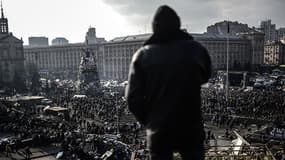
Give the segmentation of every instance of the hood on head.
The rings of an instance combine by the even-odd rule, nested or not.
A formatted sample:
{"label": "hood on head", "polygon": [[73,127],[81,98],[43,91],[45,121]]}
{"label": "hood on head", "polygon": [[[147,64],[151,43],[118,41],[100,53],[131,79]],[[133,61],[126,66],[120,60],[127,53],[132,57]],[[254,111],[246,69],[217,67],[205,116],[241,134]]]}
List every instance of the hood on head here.
{"label": "hood on head", "polygon": [[152,28],[154,33],[165,33],[179,30],[181,25],[180,19],[179,17],[173,9],[166,5],[161,5],[156,11],[153,20],[152,24]]}

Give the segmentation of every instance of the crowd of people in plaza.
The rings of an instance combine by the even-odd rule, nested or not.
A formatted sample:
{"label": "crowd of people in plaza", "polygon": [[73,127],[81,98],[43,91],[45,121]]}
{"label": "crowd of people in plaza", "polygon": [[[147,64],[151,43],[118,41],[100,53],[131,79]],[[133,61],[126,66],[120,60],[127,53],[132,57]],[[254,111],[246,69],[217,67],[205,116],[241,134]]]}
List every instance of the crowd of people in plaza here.
{"label": "crowd of people in plaza", "polygon": [[239,116],[240,117],[245,117],[249,119],[261,120],[271,122],[278,121],[283,122],[285,119],[285,92],[278,90],[257,90],[245,91],[242,89],[234,89],[229,92],[228,101],[225,95],[225,91],[220,91],[212,88],[202,89],[202,107],[204,115],[211,115],[212,121],[219,125],[224,125],[235,117]]}
{"label": "crowd of people in plaza", "polygon": [[[100,88],[104,91],[100,94],[78,98],[73,96],[76,92],[56,86],[52,94],[45,94],[54,103],[50,105],[68,108],[69,114],[69,119],[65,119],[60,115],[55,118],[51,118],[48,116],[42,116],[32,108],[37,106],[37,104],[21,104],[21,110],[14,110],[17,106],[7,104],[2,101],[1,112],[7,112],[8,118],[0,123],[0,132],[14,133],[16,139],[11,142],[11,151],[17,151],[19,147],[23,147],[22,140],[29,139],[33,145],[39,145],[57,143],[61,146],[66,156],[75,156],[79,157],[90,156],[94,159],[99,159],[107,153],[111,154],[116,159],[123,159],[123,157],[131,157],[131,153],[135,154],[138,159],[146,159],[147,151],[144,137],[143,126],[137,122],[134,118],[126,119],[132,116],[128,109],[124,95],[124,87],[105,88]],[[235,117],[245,117],[248,119],[258,119],[270,122],[279,121],[284,121],[285,113],[284,104],[285,106],[285,94],[282,90],[260,89],[247,91],[243,89],[231,89],[227,101],[224,90],[220,90],[212,87],[202,89],[202,111],[206,121],[212,122],[218,126],[226,126],[230,128],[245,122],[234,121]],[[1,149],[4,150],[7,143],[2,143]],[[88,136],[93,133],[95,136]],[[28,142],[27,146],[32,146]]]}
{"label": "crowd of people in plaza", "polygon": [[[69,153],[77,153],[75,155],[83,157],[88,155],[92,155],[93,159],[103,156],[105,152],[112,150],[112,156],[116,159],[123,159],[126,157],[131,158],[130,152],[140,151],[140,154],[145,148],[145,142],[141,130],[141,125],[132,118],[131,121],[125,120],[124,122],[124,115],[130,116],[130,113],[128,112],[126,103],[123,97],[123,92],[115,91],[107,91],[103,94],[99,94],[91,97],[76,98],[68,94],[60,94],[63,92],[53,92],[55,93],[60,93],[47,97],[54,102],[52,105],[68,108],[70,117],[67,121],[60,113],[57,117],[44,116],[36,109],[30,109],[38,106],[35,104],[30,104],[30,106],[22,105],[20,110],[16,110],[17,107],[7,104],[7,114],[14,120],[1,121],[1,132],[13,133],[19,141],[30,138],[34,145],[38,144],[43,145],[42,141],[48,144],[55,143],[60,143],[63,149]],[[89,145],[93,148],[92,152],[83,152],[87,148],[86,141],[89,139]],[[93,140],[87,137],[88,134],[95,134],[100,136],[93,136]],[[18,148],[18,143],[13,143],[12,148]],[[101,137],[105,135],[111,135],[106,137],[104,141]]]}

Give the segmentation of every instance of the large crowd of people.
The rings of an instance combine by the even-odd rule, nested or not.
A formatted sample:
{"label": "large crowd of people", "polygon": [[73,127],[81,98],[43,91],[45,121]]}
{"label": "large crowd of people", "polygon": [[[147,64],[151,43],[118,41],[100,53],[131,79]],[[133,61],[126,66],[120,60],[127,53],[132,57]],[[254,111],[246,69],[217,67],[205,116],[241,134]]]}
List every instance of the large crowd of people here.
{"label": "large crowd of people", "polygon": [[[72,94],[64,94],[60,91],[56,91],[48,97],[46,97],[55,103],[49,105],[60,106],[68,109],[70,118],[66,119],[60,114],[56,116],[46,116],[44,115],[36,109],[30,109],[37,107],[37,104],[22,104],[16,107],[7,103],[2,102],[7,106],[6,114],[11,120],[6,119],[6,121],[1,121],[0,127],[2,132],[11,133],[15,135],[16,139],[20,142],[25,139],[30,139],[34,145],[46,143],[57,143],[61,144],[63,150],[70,155],[77,156],[77,158],[86,159],[87,156],[92,159],[108,156],[105,152],[109,151],[114,159],[129,159],[132,152],[142,153],[145,148],[145,142],[141,128],[143,127],[132,118],[124,120],[125,115],[130,116],[122,91],[115,88],[112,90],[105,91],[104,94],[83,97],[79,98],[72,96]],[[14,141],[10,141],[13,145],[12,148],[18,148],[20,145]],[[0,145],[4,145],[3,149],[5,149],[6,142],[4,142]],[[96,134],[90,138],[89,134]],[[92,148],[87,149],[89,145]]]}
{"label": "large crowd of people", "polygon": [[243,117],[250,119],[261,120],[271,122],[278,121],[283,122],[285,119],[285,92],[280,90],[255,90],[247,91],[240,89],[234,89],[229,92],[228,100],[226,100],[225,92],[214,89],[208,88],[202,90],[202,107],[204,115],[212,115],[212,120],[219,124],[226,123],[225,119],[229,120],[233,117],[238,117],[236,116]]}
{"label": "large crowd of people", "polygon": [[[66,157],[76,157],[80,159],[86,159],[86,157],[93,159],[98,159],[109,156],[119,160],[128,159],[134,154],[137,159],[146,159],[147,150],[146,149],[146,143],[144,137],[143,126],[137,122],[128,110],[126,102],[124,98],[124,87],[119,87],[99,88],[103,91],[100,94],[78,98],[74,97],[75,91],[62,87],[55,87],[51,94],[45,94],[53,103],[51,105],[68,108],[69,114],[69,120],[60,115],[53,117],[40,115],[41,113],[36,112],[30,108],[38,106],[35,104],[30,104],[30,106],[17,106],[21,108],[18,111],[14,104],[9,104],[2,100],[1,104],[1,112],[7,114],[1,114],[6,116],[4,122],[1,118],[0,128],[0,132],[13,133],[15,138],[12,142],[11,149],[16,150],[20,147],[26,146],[20,143],[27,138],[35,145],[51,144],[54,143],[60,144],[62,151],[64,151]],[[281,122],[285,120],[285,94],[282,90],[262,89],[245,90],[238,88],[230,90],[228,100],[226,100],[225,92],[214,87],[211,87],[202,89],[202,110],[206,121],[218,126],[225,126],[229,129],[246,122],[234,121],[235,117],[239,117],[264,121],[269,122],[279,121]],[[0,150],[5,150],[5,146],[8,142],[1,142]],[[31,146],[29,142],[25,145]]]}

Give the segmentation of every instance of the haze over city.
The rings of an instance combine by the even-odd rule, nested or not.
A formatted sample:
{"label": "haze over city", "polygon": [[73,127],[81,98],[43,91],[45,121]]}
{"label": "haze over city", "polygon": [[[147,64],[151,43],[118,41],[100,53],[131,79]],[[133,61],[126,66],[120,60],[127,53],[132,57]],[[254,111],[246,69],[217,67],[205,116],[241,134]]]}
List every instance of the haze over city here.
{"label": "haze over city", "polygon": [[108,40],[118,36],[123,36],[151,32],[150,26],[153,14],[156,8],[162,4],[167,4],[173,7],[181,17],[182,21],[182,26],[192,33],[201,33],[206,31],[206,27],[219,21],[227,20],[236,21],[247,24],[250,26],[258,26],[261,20],[270,19],[277,25],[277,28],[285,25],[284,17],[285,13],[284,7],[285,1],[281,0],[208,0],[201,1],[197,0],[166,0],[152,1],[146,0],[142,1],[124,0],[83,0],[79,1],[73,0],[59,0],[61,1],[51,0],[46,1],[30,0],[21,1],[15,0],[3,0],[4,16],[9,18],[10,31],[17,37],[22,37],[25,45],[28,44],[28,37],[33,36],[47,36],[50,40],[56,37],[66,37],[71,43],[84,42],[84,36],[89,26],[95,27],[98,37],[104,37]]}

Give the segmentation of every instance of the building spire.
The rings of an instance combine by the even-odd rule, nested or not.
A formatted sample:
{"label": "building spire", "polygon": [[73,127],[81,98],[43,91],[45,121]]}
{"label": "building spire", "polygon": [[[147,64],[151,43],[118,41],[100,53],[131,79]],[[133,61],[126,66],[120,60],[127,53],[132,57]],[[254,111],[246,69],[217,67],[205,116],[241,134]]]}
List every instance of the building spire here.
{"label": "building spire", "polygon": [[1,1],[1,18],[5,18],[4,17],[3,7],[2,0]]}
{"label": "building spire", "polygon": [[1,1],[1,5],[0,3],[1,7],[1,11],[0,26],[0,34],[8,34],[9,33],[8,30],[8,19],[4,17],[3,7],[2,2],[2,0]]}

